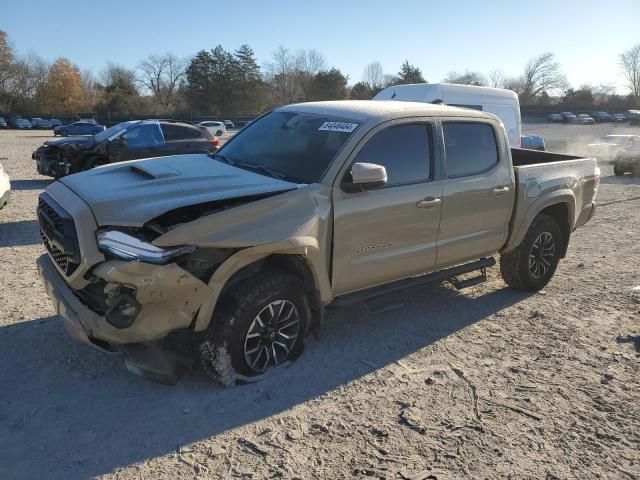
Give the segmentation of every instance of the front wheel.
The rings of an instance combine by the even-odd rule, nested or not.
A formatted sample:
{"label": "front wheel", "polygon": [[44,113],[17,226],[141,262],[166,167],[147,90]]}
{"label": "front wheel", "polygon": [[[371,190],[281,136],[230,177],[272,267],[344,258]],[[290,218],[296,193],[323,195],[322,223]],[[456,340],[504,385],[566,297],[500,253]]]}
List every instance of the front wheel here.
{"label": "front wheel", "polygon": [[234,286],[220,301],[210,325],[198,340],[197,347],[202,366],[209,377],[216,382],[226,386],[231,386],[261,375],[289,360],[293,359],[302,352],[305,333],[310,322],[311,314],[304,283],[297,277],[289,273],[271,270],[257,275]]}
{"label": "front wheel", "polygon": [[539,214],[533,221],[520,245],[515,249],[500,256],[500,271],[505,282],[514,289],[528,292],[540,290],[548,284],[555,272],[560,259],[564,240],[559,225],[555,219],[545,214]]}
{"label": "front wheel", "polygon": [[616,163],[614,166],[614,174],[617,176],[621,176],[625,174],[625,172],[623,168],[618,164]]}

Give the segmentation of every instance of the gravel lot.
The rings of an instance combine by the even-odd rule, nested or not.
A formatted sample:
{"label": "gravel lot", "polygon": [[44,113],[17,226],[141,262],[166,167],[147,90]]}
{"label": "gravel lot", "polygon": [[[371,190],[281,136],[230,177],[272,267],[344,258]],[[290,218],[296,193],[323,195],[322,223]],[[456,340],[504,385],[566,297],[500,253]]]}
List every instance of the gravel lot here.
{"label": "gravel lot", "polygon": [[[120,359],[69,340],[44,291],[35,268],[35,258],[42,253],[35,217],[37,196],[51,181],[36,174],[31,152],[48,134],[40,132],[0,131],[0,157],[12,178],[13,202],[0,212],[0,473],[0,479],[163,478],[339,478],[434,479],[485,478],[541,479],[640,479],[640,292],[631,290],[640,284],[640,178],[611,176],[610,167],[605,167],[596,218],[573,235],[568,254],[550,285],[538,294],[528,295],[508,290],[494,267],[487,283],[459,292],[445,284],[413,289],[366,304],[329,312],[321,340],[309,339],[304,357],[257,383],[228,390],[211,385],[198,369],[188,374],[175,388],[149,383],[126,372]],[[639,130],[616,126],[556,126],[528,124],[523,130],[555,139],[580,136],[594,138],[610,131]]]}

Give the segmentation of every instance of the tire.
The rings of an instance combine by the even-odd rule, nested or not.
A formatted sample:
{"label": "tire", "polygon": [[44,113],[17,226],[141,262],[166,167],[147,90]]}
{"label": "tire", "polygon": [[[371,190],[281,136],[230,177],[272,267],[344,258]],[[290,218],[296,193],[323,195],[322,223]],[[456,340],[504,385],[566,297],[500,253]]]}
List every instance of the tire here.
{"label": "tire", "polygon": [[220,130],[217,130],[216,132],[216,136],[222,136],[223,134],[224,133]]}
{"label": "tire", "polygon": [[615,164],[614,167],[614,174],[617,176],[623,176],[625,173],[624,169],[618,164]]}
{"label": "tire", "polygon": [[[197,340],[197,349],[203,369],[213,381],[226,386],[249,382],[286,361],[294,359],[302,353],[304,338],[310,324],[311,313],[304,283],[297,276],[277,270],[268,270],[236,285],[222,298],[209,326]],[[266,327],[270,320],[285,326],[269,331],[265,328],[261,328],[260,323]],[[258,323],[258,315],[262,321]]]}
{"label": "tire", "polygon": [[[531,292],[540,290],[548,284],[555,272],[560,259],[564,240],[560,227],[555,219],[545,214],[539,214],[533,221],[520,245],[515,249],[500,256],[500,269],[503,279],[510,287],[520,291]],[[531,260],[532,255],[537,257]]]}

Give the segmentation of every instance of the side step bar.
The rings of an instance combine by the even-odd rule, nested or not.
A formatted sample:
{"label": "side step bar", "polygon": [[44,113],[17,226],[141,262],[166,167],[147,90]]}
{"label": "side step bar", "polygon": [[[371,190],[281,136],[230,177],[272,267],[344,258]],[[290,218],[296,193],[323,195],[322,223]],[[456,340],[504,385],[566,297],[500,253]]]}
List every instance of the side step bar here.
{"label": "side step bar", "polygon": [[[337,306],[348,305],[364,301],[385,294],[424,284],[442,281],[449,280],[455,288],[459,289],[464,288],[486,281],[486,269],[493,266],[497,263],[493,257],[486,257],[470,263],[456,266],[418,276],[400,280],[398,281],[364,290],[336,297],[330,306]],[[464,280],[457,280],[457,276],[476,271],[481,271],[479,276]]]}

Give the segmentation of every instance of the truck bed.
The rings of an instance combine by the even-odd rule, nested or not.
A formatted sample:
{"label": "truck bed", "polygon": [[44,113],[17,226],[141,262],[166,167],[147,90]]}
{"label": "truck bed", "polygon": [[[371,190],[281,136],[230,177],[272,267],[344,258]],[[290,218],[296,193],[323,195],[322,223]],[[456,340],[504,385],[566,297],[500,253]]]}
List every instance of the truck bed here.
{"label": "truck bed", "polygon": [[571,155],[543,151],[515,148],[511,148],[512,161],[514,167],[557,162],[583,159],[583,157]]}
{"label": "truck bed", "polygon": [[595,159],[549,152],[512,148],[511,151],[516,189],[515,203],[511,223],[511,233],[508,247],[513,247],[519,243],[536,214],[544,209],[546,205],[561,202],[568,206],[568,220],[570,231],[585,223],[591,216],[593,208],[592,204],[597,186],[598,169]]}

